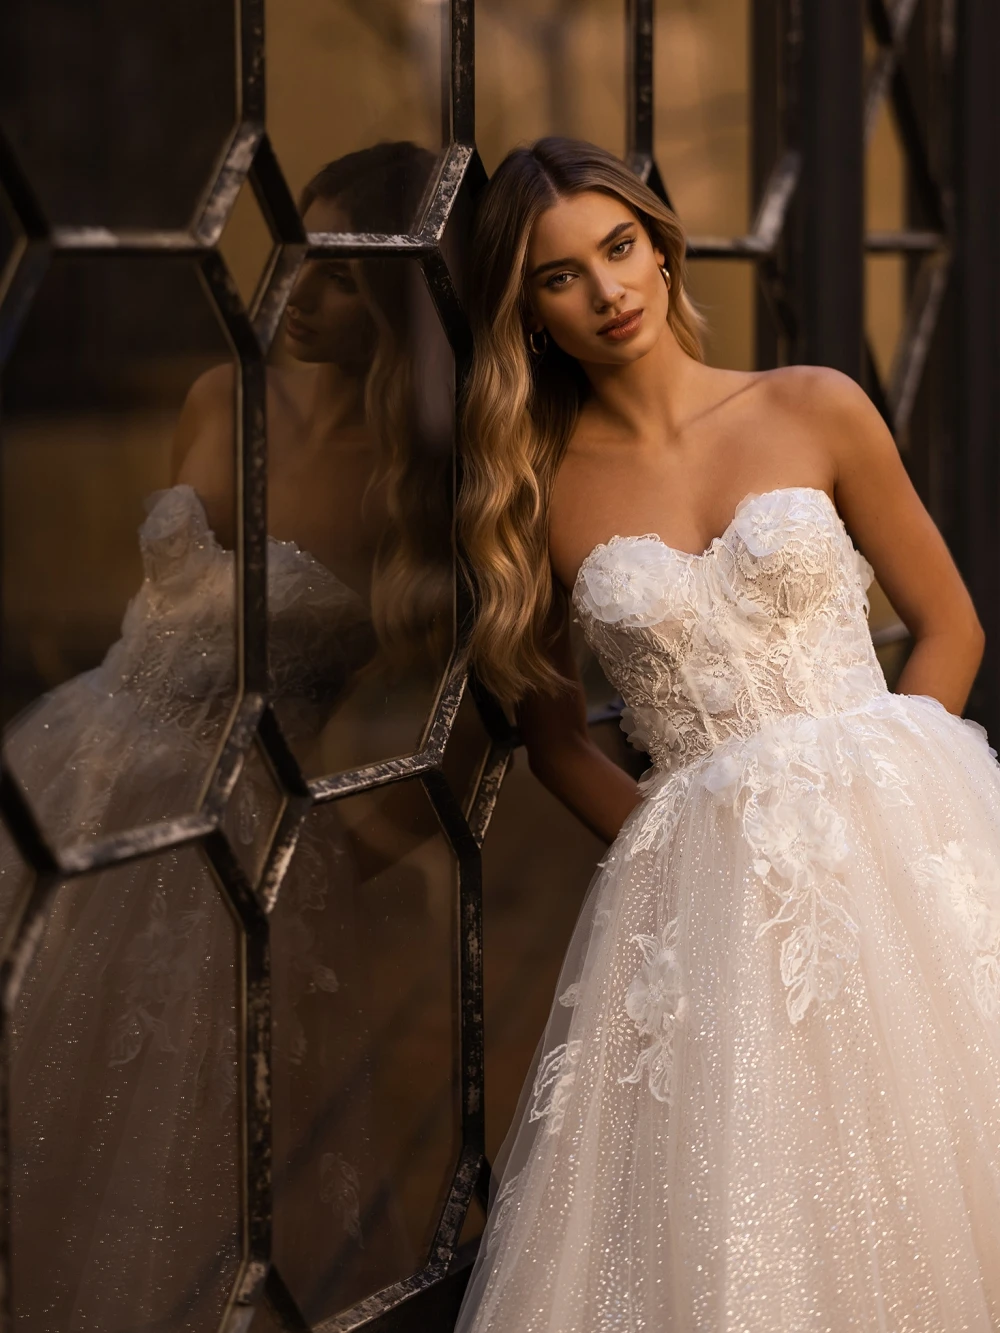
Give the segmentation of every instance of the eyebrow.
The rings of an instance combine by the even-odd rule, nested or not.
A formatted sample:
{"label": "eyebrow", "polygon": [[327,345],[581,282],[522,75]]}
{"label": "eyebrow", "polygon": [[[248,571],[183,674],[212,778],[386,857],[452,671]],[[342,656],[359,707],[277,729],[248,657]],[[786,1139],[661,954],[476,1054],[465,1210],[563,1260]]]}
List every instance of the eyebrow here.
{"label": "eyebrow", "polygon": [[[622,232],[635,225],[635,219],[620,222],[610,232],[597,243],[596,249],[600,250],[613,242]],[[529,281],[544,272],[565,267],[570,265],[574,262],[570,257],[546,262],[536,267],[528,276]]]}

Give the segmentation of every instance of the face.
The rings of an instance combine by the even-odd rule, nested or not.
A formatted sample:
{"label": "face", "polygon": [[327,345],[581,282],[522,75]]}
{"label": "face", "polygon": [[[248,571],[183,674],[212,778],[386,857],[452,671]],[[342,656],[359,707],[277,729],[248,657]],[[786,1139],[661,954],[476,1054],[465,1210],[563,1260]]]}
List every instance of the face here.
{"label": "face", "polygon": [[629,363],[647,353],[665,329],[669,295],[660,267],[665,256],[652,245],[648,233],[626,204],[600,192],[586,192],[563,198],[539,216],[531,230],[527,253],[527,283],[534,330],[545,329],[557,345],[582,363]]}
{"label": "face", "polygon": [[[358,262],[339,259],[306,260],[299,274],[288,304],[284,324],[286,346],[291,355],[303,362],[332,362],[349,373],[363,373],[370,365],[377,338],[375,323],[357,281]],[[350,231],[350,220],[335,201],[315,200],[304,215],[305,227],[311,231]]]}

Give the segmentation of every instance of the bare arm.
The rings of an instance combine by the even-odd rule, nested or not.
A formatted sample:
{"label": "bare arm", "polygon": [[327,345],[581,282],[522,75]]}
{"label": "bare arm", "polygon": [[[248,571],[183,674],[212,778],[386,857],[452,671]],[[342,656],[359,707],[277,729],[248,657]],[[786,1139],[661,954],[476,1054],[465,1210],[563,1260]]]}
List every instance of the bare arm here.
{"label": "bare arm", "polygon": [[826,371],[821,392],[828,400],[836,472],[835,499],[849,532],[875,570],[876,577],[914,639],[914,647],[897,684],[897,692],[933,696],[952,712],[961,714],[981,661],[985,638],[969,593],[942,537],[910,481],[889,430],[865,393],[848,378]]}
{"label": "bare arm", "polygon": [[565,624],[550,653],[554,666],[572,682],[572,687],[555,696],[534,692],[519,703],[516,717],[526,748],[530,769],[540,781],[596,834],[611,843],[639,799],[635,780],[601,751],[588,733],[586,702],[570,646],[569,627]]}

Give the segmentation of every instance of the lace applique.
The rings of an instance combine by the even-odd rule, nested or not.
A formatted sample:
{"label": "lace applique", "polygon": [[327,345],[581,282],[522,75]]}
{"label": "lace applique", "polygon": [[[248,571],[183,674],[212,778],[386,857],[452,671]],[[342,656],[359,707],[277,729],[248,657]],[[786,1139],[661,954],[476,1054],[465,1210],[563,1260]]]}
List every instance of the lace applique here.
{"label": "lace applique", "polygon": [[812,487],[791,487],[745,497],[727,530],[700,557],[672,549],[654,535],[616,538],[594,550],[582,564],[572,597],[589,644],[626,703],[621,720],[630,742],[647,752],[661,771],[679,767],[733,737],[749,737],[769,720],[797,713],[822,716],[869,702],[887,689],[865,622],[870,565],[855,550],[827,494]]}
{"label": "lace applique", "polygon": [[687,1007],[687,999],[683,992],[681,972],[677,954],[677,920],[667,924],[659,938],[641,935],[633,936],[631,942],[638,945],[644,960],[639,972],[634,976],[625,997],[625,1009],[641,1037],[648,1037],[652,1040],[641,1050],[631,1073],[619,1079],[619,1083],[638,1083],[646,1075],[651,1094],[659,1101],[671,1103],[674,1039],[677,1025],[683,1020]]}
{"label": "lace applique", "polygon": [[572,1041],[557,1046],[543,1058],[533,1084],[529,1121],[547,1120],[545,1133],[553,1134],[561,1129],[572,1088],[576,1077],[576,1068],[582,1048],[582,1041]]}
{"label": "lace applique", "polygon": [[510,1215],[515,1209],[515,1196],[521,1175],[519,1171],[504,1181],[495,1198],[490,1215],[487,1242],[487,1252],[493,1251],[510,1220]]}
{"label": "lace applique", "polygon": [[1000,868],[994,852],[952,841],[945,844],[943,855],[927,853],[913,868],[919,883],[938,888],[951,917],[957,923],[967,950],[973,957],[972,974],[977,1001],[985,1014],[994,1019],[1000,1017]]}
{"label": "lace applique", "polygon": [[360,1216],[360,1184],[357,1169],[339,1153],[327,1152],[322,1155],[320,1162],[320,1201],[333,1207],[341,1222],[344,1231],[364,1249]]}

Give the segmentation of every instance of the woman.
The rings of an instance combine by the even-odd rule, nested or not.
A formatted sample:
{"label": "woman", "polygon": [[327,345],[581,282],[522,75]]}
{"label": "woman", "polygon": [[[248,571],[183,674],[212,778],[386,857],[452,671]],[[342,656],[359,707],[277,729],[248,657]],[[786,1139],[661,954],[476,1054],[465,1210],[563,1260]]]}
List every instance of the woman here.
{"label": "woman", "polygon": [[[595,1330],[980,1333],[1000,1327],[1000,773],[980,729],[958,718],[980,660],[984,638],[966,590],[877,413],[850,379],[819,367],[744,374],[707,367],[700,356],[699,321],[685,293],[684,240],[675,216],[614,157],[586,143],[546,138],[505,158],[482,199],[474,247],[474,359],[465,406],[465,467],[458,517],[479,609],[468,652],[479,677],[517,712],[533,772],[610,844],[578,919],[538,1056],[501,1156],[487,1229],[457,1326],[460,1332]],[[590,743],[567,637],[573,617],[627,704],[622,723],[653,765],[638,787]],[[888,692],[866,628],[868,560],[915,640],[895,695]]]}
{"label": "woman", "polygon": [[[20,993],[12,1027],[12,1289],[16,1325],[30,1333],[149,1328],[195,1333],[217,1326],[239,1268],[241,1253],[238,931],[197,849],[188,847],[62,885]],[[409,274],[384,263],[307,263],[292,294],[287,350],[306,367],[269,373],[269,641],[274,703],[290,743],[306,757],[331,714],[374,663],[416,661],[430,675],[450,613],[450,564],[419,527],[425,511],[450,510],[449,473],[418,409],[406,363],[413,346]],[[209,371],[190,391],[175,434],[174,484],[151,497],[139,537],[146,576],[102,665],[50,691],[12,724],[5,735],[5,760],[36,801],[47,828],[63,845],[193,808],[232,707],[235,688],[232,371]],[[317,1323],[419,1263],[423,1237],[402,1208],[386,1154],[385,1116],[374,1113],[370,959],[385,933],[358,889],[385,863],[382,851],[330,810],[310,816],[271,915],[275,1257],[304,1317]],[[431,154],[408,143],[378,145],[329,164],[308,187],[302,204],[309,227],[406,226],[421,196]],[[274,784],[251,752],[225,828],[250,878],[258,874],[275,814]],[[0,849],[0,904],[12,912],[30,878],[7,842]],[[427,835],[401,794],[381,811],[403,847]]]}

